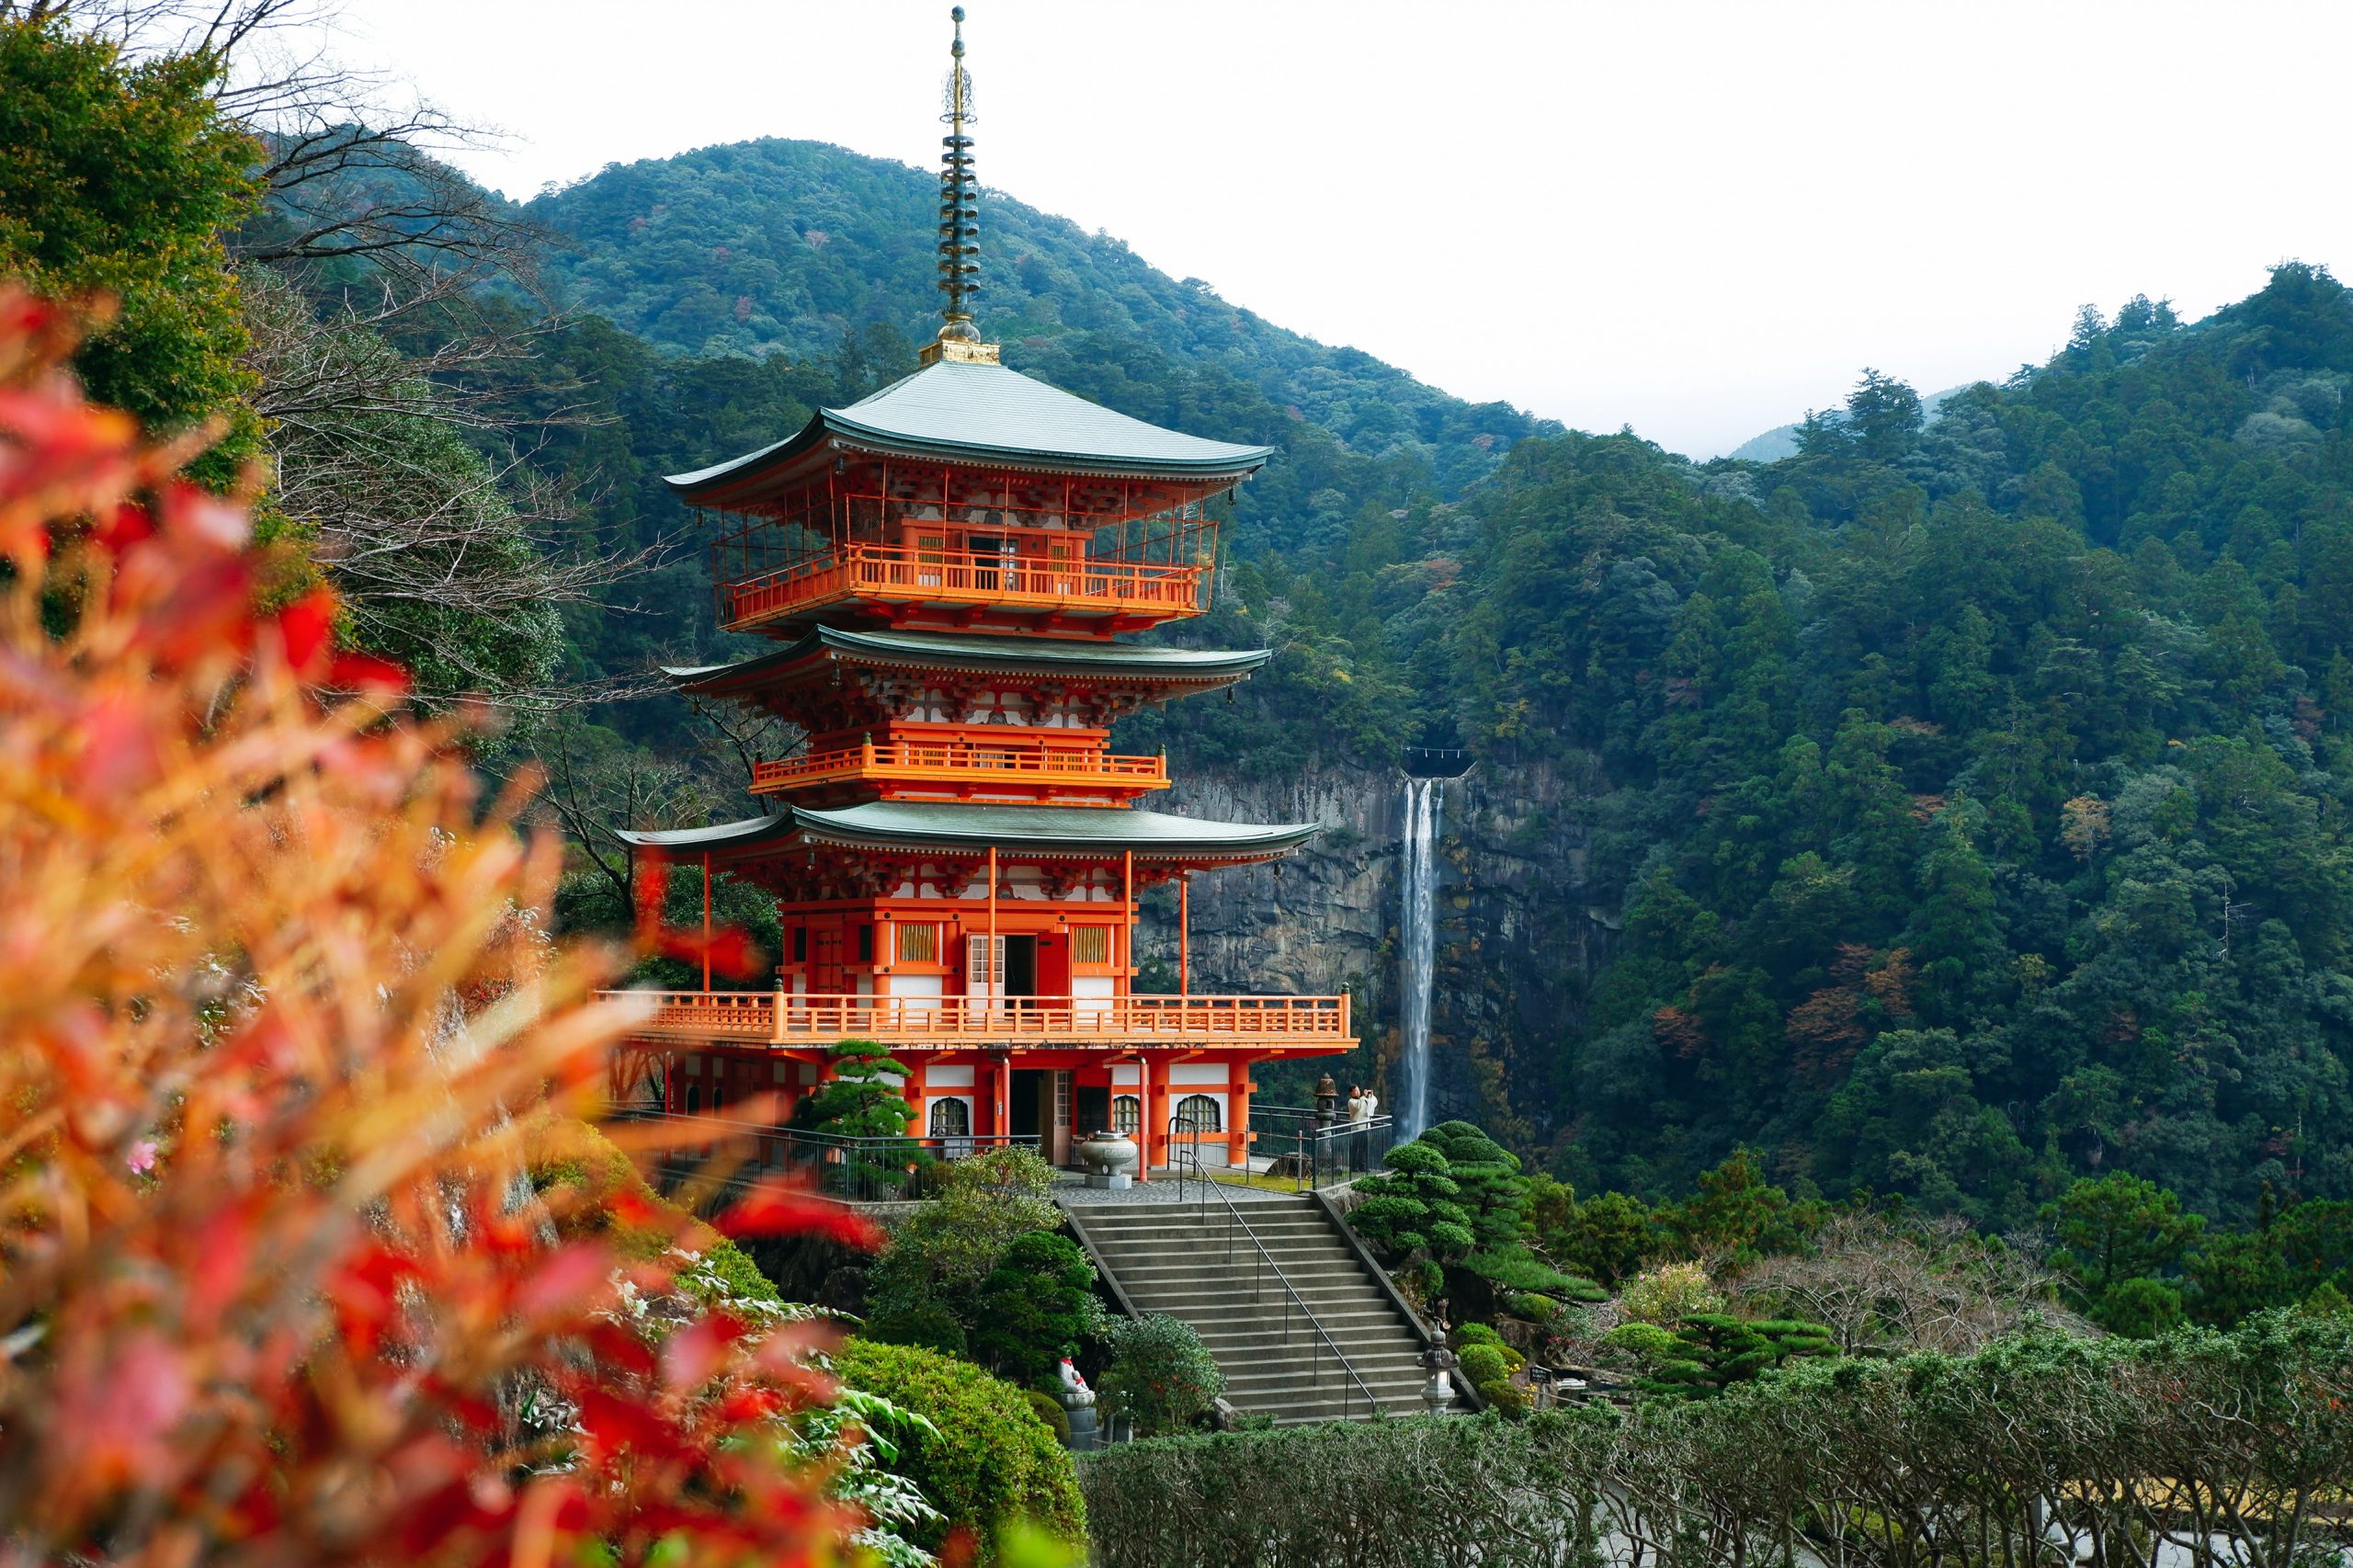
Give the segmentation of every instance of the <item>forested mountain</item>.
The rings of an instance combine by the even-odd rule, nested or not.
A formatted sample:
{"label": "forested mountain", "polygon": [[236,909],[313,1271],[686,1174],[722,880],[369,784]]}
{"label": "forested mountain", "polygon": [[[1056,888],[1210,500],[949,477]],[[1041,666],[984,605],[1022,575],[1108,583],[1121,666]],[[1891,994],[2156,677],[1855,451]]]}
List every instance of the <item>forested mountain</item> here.
{"label": "forested mountain", "polygon": [[[605,316],[667,356],[812,358],[833,351],[846,334],[880,326],[926,340],[937,324],[935,176],[920,169],[816,142],[767,139],[616,166],[529,203],[525,214],[563,239],[547,267],[574,308]],[[1324,347],[1228,303],[1199,279],[1176,280],[1153,267],[1122,243],[990,190],[983,200],[981,324],[1027,370],[1114,403],[1131,394],[1156,404],[1170,365],[1205,376],[1197,417],[1233,417],[1227,379],[1247,384],[1288,417],[1302,418],[1365,457],[1410,457],[1447,490],[1484,471],[1496,449],[1529,432],[1530,422],[1503,404],[1470,405],[1354,348]]]}
{"label": "forested mountain", "polygon": [[[1621,913],[1623,930],[1559,1037],[1514,1050],[1508,1116],[1540,1131],[1556,1167],[1582,1182],[1667,1192],[1745,1142],[1782,1177],[1836,1193],[1867,1187],[2013,1223],[2074,1175],[2124,1167],[2165,1182],[2206,1212],[2249,1215],[2260,1191],[2353,1197],[2352,871],[2346,851],[2353,591],[2353,300],[2323,271],[2288,266],[2261,295],[2192,326],[2146,300],[2081,320],[2067,349],[2037,372],[1948,394],[1932,423],[1911,388],[1870,375],[1843,409],[1806,421],[1787,460],[1689,463],[1632,436],[1550,435],[1506,410],[1468,408],[1348,351],[1323,350],[1145,267],[1122,247],[999,198],[988,203],[995,290],[983,318],[1016,366],[1145,417],[1286,450],[1246,495],[1217,611],[1185,639],[1277,645],[1283,656],[1231,704],[1195,704],[1132,721],[1123,744],[1175,747],[1187,768],[1276,777],[1324,763],[1380,767],[1417,739],[1461,740],[1501,768],[1572,760],[1597,782],[1559,830],[1589,837],[1589,901]],[[645,516],[667,506],[650,476],[777,437],[812,406],[883,381],[929,309],[926,176],[811,144],[764,142],[612,170],[533,207],[574,247],[557,265],[579,308],[614,316],[573,326],[560,352],[621,418],[580,437],[571,458]],[[660,615],[578,639],[615,667],[640,654]]]}
{"label": "forested mountain", "polygon": [[1671,1187],[1739,1141],[1759,1145],[1784,1176],[1838,1191],[1867,1187],[2011,1223],[2073,1175],[2122,1167],[2166,1184],[2204,1212],[2251,1215],[2259,1193],[2353,1194],[2353,980],[2347,970],[2353,891],[2344,825],[2353,778],[2353,298],[2322,270],[2288,265],[2262,293],[2193,327],[2137,299],[2109,323],[2086,312],[2068,347],[2041,370],[1955,394],[1928,427],[1909,388],[1871,376],[1839,414],[1810,420],[1790,460],[1693,466],[1627,436],[1526,442],[1457,518],[1415,518],[1403,553],[1453,561],[1383,624],[1425,690],[1490,757],[1591,757],[1607,780],[1586,808],[1595,897],[1624,910],[1624,937],[1552,1060],[1558,1162],[1586,1181]]}

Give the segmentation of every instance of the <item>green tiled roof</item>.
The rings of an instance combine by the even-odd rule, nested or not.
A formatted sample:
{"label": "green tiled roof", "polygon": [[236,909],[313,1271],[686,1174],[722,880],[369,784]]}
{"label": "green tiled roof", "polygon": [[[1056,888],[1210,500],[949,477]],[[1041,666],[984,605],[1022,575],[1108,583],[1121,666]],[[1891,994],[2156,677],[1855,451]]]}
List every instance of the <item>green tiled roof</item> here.
{"label": "green tiled roof", "polygon": [[1274,449],[1208,440],[1146,424],[998,365],[942,359],[844,409],[823,409],[794,437],[728,461],[665,479],[669,486],[689,501],[727,490],[789,464],[832,437],[871,450],[1057,472],[1158,478],[1241,478],[1265,464]]}
{"label": "green tiled roof", "polygon": [[664,667],[664,673],[685,689],[715,693],[795,664],[826,648],[856,660],[965,669],[981,668],[1032,674],[1225,684],[1245,677],[1272,656],[1267,650],[1223,651],[1184,650],[1111,642],[1016,636],[849,630],[820,626],[780,649],[730,665]]}
{"label": "green tiled roof", "polygon": [[1030,853],[1098,853],[1131,850],[1142,859],[1258,858],[1290,852],[1320,831],[1316,824],[1268,825],[1225,823],[1133,809],[877,801],[832,810],[789,806],[778,813],[697,829],[621,834],[626,841],[643,847],[733,858],[799,838],[806,842],[883,847],[983,851],[987,848]]}

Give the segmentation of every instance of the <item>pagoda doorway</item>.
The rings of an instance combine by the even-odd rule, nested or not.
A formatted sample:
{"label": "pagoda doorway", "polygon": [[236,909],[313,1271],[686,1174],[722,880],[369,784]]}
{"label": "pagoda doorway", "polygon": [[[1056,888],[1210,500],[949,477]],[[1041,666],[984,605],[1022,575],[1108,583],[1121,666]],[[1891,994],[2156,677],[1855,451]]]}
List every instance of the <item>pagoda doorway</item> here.
{"label": "pagoda doorway", "polygon": [[1032,997],[1039,994],[1039,938],[1035,936],[1014,935],[1003,937],[1005,993],[1007,997]]}
{"label": "pagoda doorway", "polygon": [[1017,1139],[1037,1138],[1037,1151],[1049,1163],[1059,1166],[1069,1164],[1071,1157],[1070,1119],[1073,1074],[1065,1070],[1014,1068],[1009,1074],[1008,1132]]}

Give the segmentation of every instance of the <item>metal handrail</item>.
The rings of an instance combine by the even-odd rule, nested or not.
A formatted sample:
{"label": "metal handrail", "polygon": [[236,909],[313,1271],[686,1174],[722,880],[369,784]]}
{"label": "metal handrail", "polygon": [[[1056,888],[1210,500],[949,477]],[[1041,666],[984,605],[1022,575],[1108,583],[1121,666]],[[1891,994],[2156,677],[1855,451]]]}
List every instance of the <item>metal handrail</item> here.
{"label": "metal handrail", "polygon": [[617,1113],[616,1119],[668,1123],[694,1130],[702,1136],[665,1154],[658,1163],[667,1176],[700,1176],[703,1158],[715,1149],[734,1150],[747,1158],[713,1185],[715,1190],[735,1194],[781,1172],[814,1177],[833,1196],[865,1201],[923,1197],[914,1179],[919,1161],[952,1161],[1010,1147],[1040,1152],[1042,1140],[1038,1134],[948,1134],[910,1131],[899,1136],[850,1136],[778,1123],[738,1120],[720,1110],[690,1113],[638,1106]]}
{"label": "metal handrail", "polygon": [[[1204,1192],[1199,1206],[1206,1226],[1207,1193],[1213,1189],[1227,1212],[1227,1256],[1231,1260],[1234,1230],[1249,1239],[1264,1268],[1270,1269],[1290,1301],[1367,1401],[1369,1414],[1378,1415],[1381,1409],[1378,1399],[1288,1278],[1278,1263],[1251,1228],[1222,1185],[1210,1179],[1199,1157],[1203,1131],[1197,1128],[1178,1128],[1178,1119],[1170,1119],[1168,1137],[1171,1163],[1175,1165],[1180,1134],[1187,1140],[1190,1167]],[[1177,1165],[1180,1205],[1183,1200],[1184,1165]],[[1343,1418],[1352,1407],[1344,1392]],[[1290,1328],[1287,1315],[1283,1335],[1288,1343]],[[1316,1363],[1316,1381],[1320,1383],[1320,1357]]]}
{"label": "metal handrail", "polygon": [[[1327,1165],[1337,1164],[1342,1180],[1370,1173],[1394,1143],[1394,1119],[1383,1114],[1358,1120],[1341,1119],[1335,1112],[1318,1108],[1253,1103],[1250,1108],[1253,1139],[1261,1139],[1257,1124],[1267,1123],[1259,1148],[1279,1149],[1290,1142],[1295,1192],[1319,1191],[1324,1183]],[[1356,1157],[1346,1152],[1355,1147],[1358,1140],[1363,1140],[1364,1169],[1358,1170]],[[1343,1152],[1336,1163],[1335,1151]]]}

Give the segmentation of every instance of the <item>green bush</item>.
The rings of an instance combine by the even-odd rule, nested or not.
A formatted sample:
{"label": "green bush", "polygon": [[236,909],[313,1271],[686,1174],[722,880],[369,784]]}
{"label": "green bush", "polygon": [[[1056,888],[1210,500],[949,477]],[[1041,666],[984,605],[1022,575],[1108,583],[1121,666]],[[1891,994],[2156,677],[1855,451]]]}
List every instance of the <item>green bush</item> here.
{"label": "green bush", "polygon": [[1509,1306],[1513,1315],[1540,1325],[1551,1324],[1563,1310],[1563,1301],[1549,1296],[1527,1292],[1518,1292],[1509,1299]]}
{"label": "green bush", "polygon": [[975,1353],[1004,1376],[1026,1381],[1055,1367],[1063,1357],[1075,1354],[1081,1341],[1094,1338],[1104,1327],[1104,1313],[1094,1294],[1097,1274],[1077,1244],[1062,1234],[1036,1231],[1015,1241],[981,1288],[977,1330],[970,1336]]}
{"label": "green bush", "polygon": [[1457,1200],[1462,1189],[1450,1175],[1444,1153],[1419,1139],[1392,1148],[1384,1159],[1385,1170],[1359,1180],[1355,1188],[1363,1199],[1348,1213],[1348,1223],[1361,1235],[1394,1256],[1427,1249],[1442,1256],[1461,1256],[1478,1244],[1470,1228],[1472,1212]]}
{"label": "green bush", "polygon": [[1684,1262],[1663,1265],[1624,1283],[1619,1294],[1619,1309],[1628,1320],[1672,1326],[1691,1313],[1717,1312],[1722,1302],[1713,1292],[1707,1270],[1698,1263]]}
{"label": "green bush", "polygon": [[947,1163],[938,1179],[938,1194],[892,1231],[888,1246],[869,1273],[869,1316],[883,1319],[926,1306],[948,1311],[969,1333],[981,1323],[980,1297],[985,1283],[1017,1241],[1029,1233],[1060,1230],[1063,1217],[1050,1199],[1052,1169],[1030,1150],[1008,1147]]}
{"label": "green bush", "polygon": [[1531,1406],[1531,1398],[1528,1392],[1506,1377],[1478,1382],[1475,1387],[1490,1407],[1513,1419],[1525,1418]]}
{"label": "green bush", "polygon": [[1114,1358],[1099,1382],[1101,1402],[1113,1410],[1132,1415],[1141,1435],[1151,1436],[1184,1429],[1208,1412],[1224,1388],[1224,1379],[1192,1327],[1179,1320],[1160,1313],[1113,1323],[1108,1335]]}
{"label": "green bush", "polygon": [[960,1358],[968,1356],[968,1340],[964,1328],[952,1314],[938,1306],[918,1305],[869,1319],[862,1332],[865,1337],[882,1343],[918,1346]]}
{"label": "green bush", "polygon": [[2147,1278],[2123,1278],[2108,1287],[2093,1304],[2091,1315],[2103,1328],[2130,1338],[2153,1338],[2179,1324],[2184,1317],[2181,1294],[2164,1281]]}
{"label": "green bush", "polygon": [[1020,1391],[1033,1410],[1052,1431],[1058,1441],[1067,1448],[1073,1440],[1069,1413],[1058,1397],[1032,1389]]}
{"label": "green bush", "polygon": [[1519,1250],[1530,1230],[1529,1184],[1520,1172],[1520,1161],[1475,1125],[1460,1119],[1445,1121],[1426,1131],[1417,1141],[1435,1148],[1447,1160],[1448,1173],[1459,1188],[1458,1201],[1468,1213],[1464,1222],[1477,1249],[1509,1254]]}
{"label": "green bush", "polygon": [[1836,1357],[1837,1347],[1829,1331],[1819,1324],[1790,1319],[1746,1321],[1719,1312],[1687,1314],[1667,1346],[1654,1346],[1643,1354],[1648,1376],[1639,1384],[1646,1392],[1671,1397],[1707,1397],[1792,1359]]}
{"label": "green bush", "polygon": [[914,1481],[946,1517],[927,1544],[937,1545],[947,1531],[964,1525],[982,1541],[993,1541],[1003,1528],[1026,1516],[1066,1541],[1085,1540],[1085,1512],[1069,1454],[1031,1405],[1027,1394],[975,1367],[916,1346],[887,1345],[861,1337],[850,1340],[835,1358],[835,1370],[845,1385],[880,1395],[930,1419],[938,1435],[913,1434],[903,1445],[893,1470]]}
{"label": "green bush", "polygon": [[1510,1372],[1504,1347],[1493,1344],[1474,1343],[1463,1347],[1458,1354],[1463,1378],[1474,1386],[1481,1387],[1493,1381],[1506,1378]]}
{"label": "green bush", "polygon": [[[2211,1549],[2233,1561],[2299,1563],[2336,1550],[2301,1505],[2338,1494],[2353,1447],[2353,1319],[2285,1312],[2262,1314],[2230,1334],[2188,1328],[2154,1341],[2022,1334],[1965,1357],[1926,1352],[1883,1360],[1802,1360],[1709,1400],[1641,1400],[1630,1411],[1570,1402],[1526,1418],[1494,1416],[1344,1423],[1122,1445],[1080,1459],[1095,1568],[1223,1568],[1257,1562],[1307,1568],[1459,1562],[1472,1541],[1480,1562],[1552,1568],[1606,1560],[1581,1521],[1648,1540],[1690,1544],[1689,1561],[1730,1562],[1760,1541],[1860,1561],[1893,1543],[1909,1562],[1979,1564],[2043,1562],[2063,1534],[2120,1563],[2179,1526],[2182,1496],[2262,1497],[2272,1506],[2226,1509]],[[2164,1486],[2084,1485],[2087,1466],[2103,1476],[2165,1476]],[[1868,1520],[1858,1504],[1858,1468],[1869,1467]]]}
{"label": "green bush", "polygon": [[1498,1290],[1508,1292],[1542,1292],[1593,1303],[1608,1299],[1607,1294],[1591,1281],[1567,1275],[1523,1250],[1517,1252],[1495,1251],[1474,1254],[1463,1259],[1457,1267],[1487,1281]]}
{"label": "green bush", "polygon": [[1500,1347],[1503,1342],[1497,1331],[1486,1324],[1466,1323],[1456,1327],[1449,1336],[1449,1346],[1458,1351],[1469,1346],[1483,1345]]}

